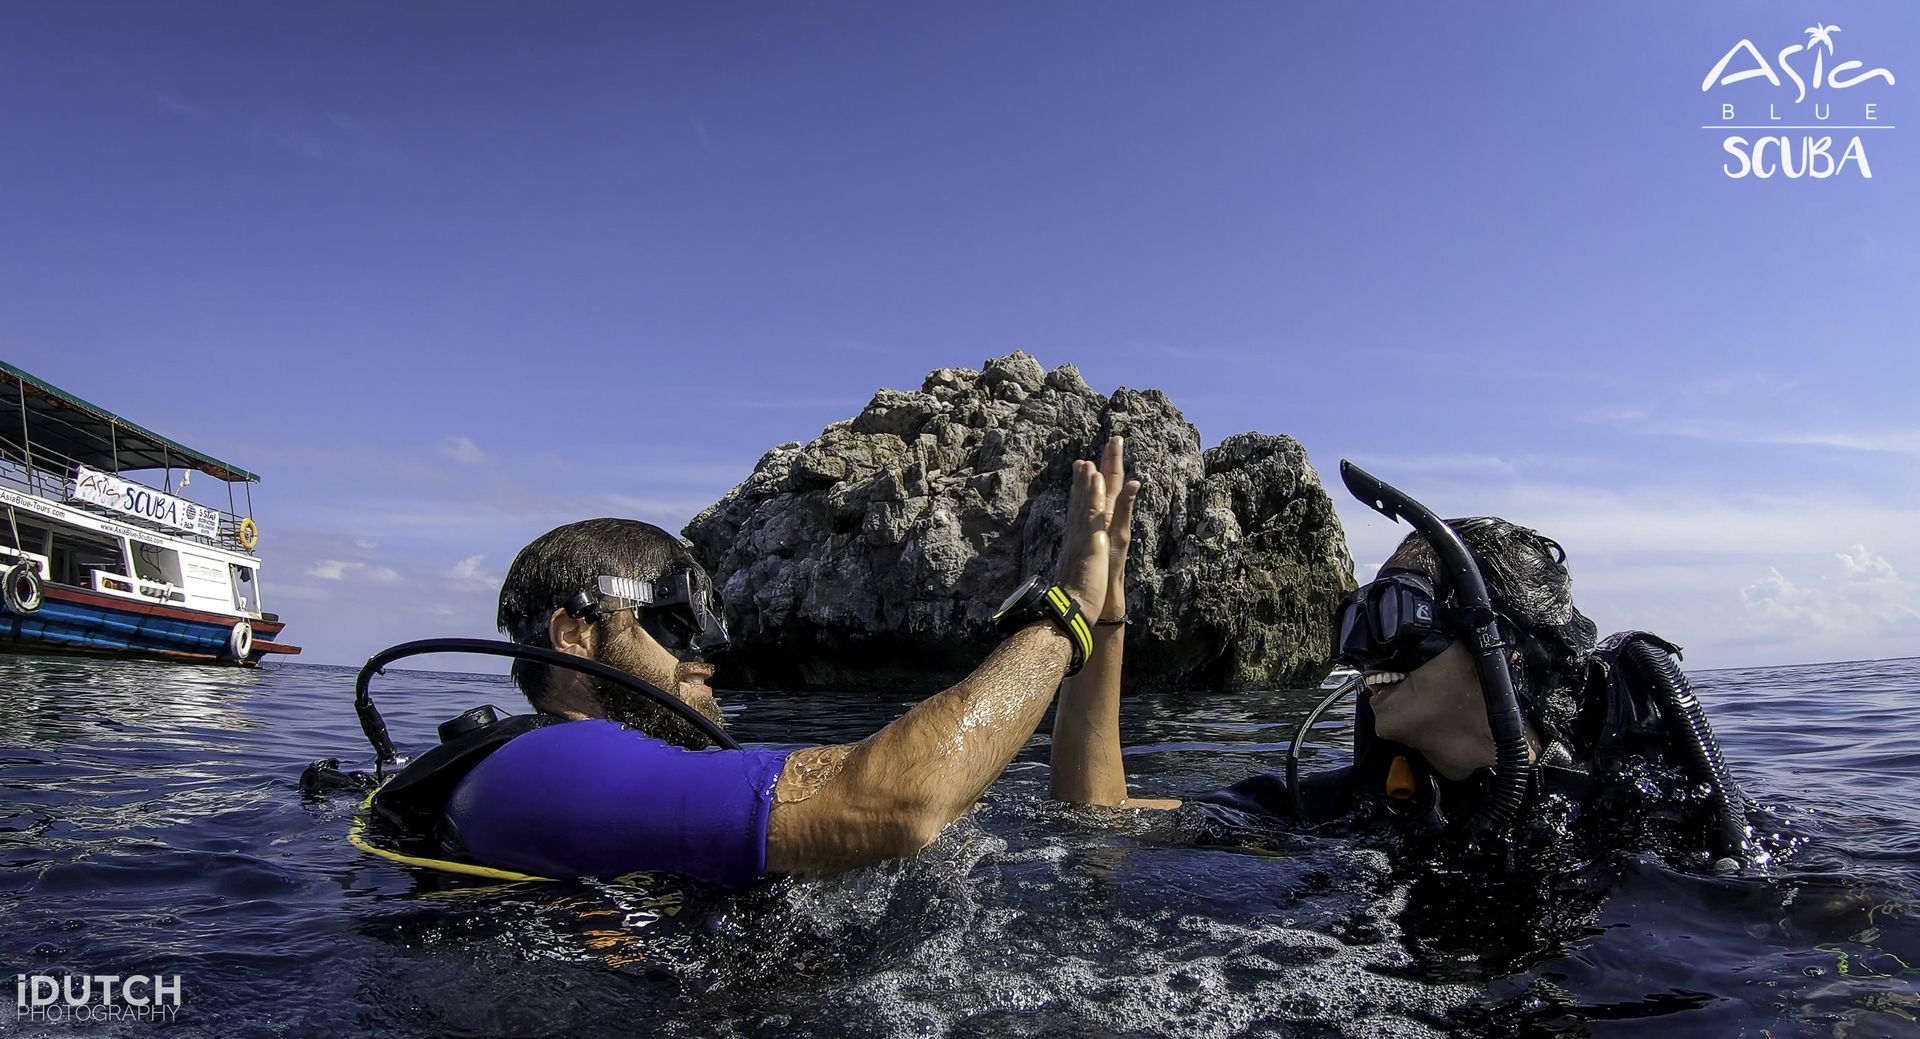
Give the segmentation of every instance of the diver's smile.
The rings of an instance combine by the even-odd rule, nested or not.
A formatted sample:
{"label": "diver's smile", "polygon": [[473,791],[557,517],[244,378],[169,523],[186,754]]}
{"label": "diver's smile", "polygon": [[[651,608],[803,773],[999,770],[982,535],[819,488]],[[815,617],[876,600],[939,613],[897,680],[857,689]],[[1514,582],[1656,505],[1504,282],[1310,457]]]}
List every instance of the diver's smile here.
{"label": "diver's smile", "polygon": [[1404,673],[1392,671],[1369,671],[1364,674],[1363,681],[1370,694],[1369,704],[1376,706],[1396,691],[1408,676]]}

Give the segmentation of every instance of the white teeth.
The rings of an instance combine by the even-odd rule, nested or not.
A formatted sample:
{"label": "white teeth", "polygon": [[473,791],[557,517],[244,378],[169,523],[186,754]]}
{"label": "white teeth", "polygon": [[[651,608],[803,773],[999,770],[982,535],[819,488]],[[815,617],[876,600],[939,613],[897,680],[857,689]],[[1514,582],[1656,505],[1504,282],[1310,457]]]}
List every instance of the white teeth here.
{"label": "white teeth", "polygon": [[1364,680],[1365,685],[1370,689],[1383,685],[1393,684],[1402,681],[1407,677],[1404,673],[1392,672],[1376,672],[1365,675]]}

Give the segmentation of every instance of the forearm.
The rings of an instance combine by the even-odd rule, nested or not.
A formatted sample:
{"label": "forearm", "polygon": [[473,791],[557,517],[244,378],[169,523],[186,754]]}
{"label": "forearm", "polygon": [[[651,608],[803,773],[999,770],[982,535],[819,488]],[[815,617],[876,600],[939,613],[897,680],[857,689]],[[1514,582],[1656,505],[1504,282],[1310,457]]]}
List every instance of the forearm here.
{"label": "forearm", "polygon": [[1094,628],[1094,650],[1085,668],[1063,685],[1055,715],[1051,761],[1050,793],[1053,798],[1072,803],[1120,805],[1128,798],[1118,727],[1125,633],[1125,625],[1101,625]]}
{"label": "forearm", "polygon": [[810,749],[793,754],[776,788],[769,829],[768,866],[774,872],[814,872],[848,868],[915,851],[974,803],[1031,736],[1052,699],[1072,654],[1066,636],[1048,624],[1014,632],[981,666],[960,683],[920,703],[903,716],[858,744]]}
{"label": "forearm", "polygon": [[862,743],[849,758],[841,781],[890,789],[938,819],[942,827],[970,807],[1028,741],[1053,698],[1072,653],[1066,637],[1050,625],[1034,625],[1016,632],[962,682],[928,699]]}

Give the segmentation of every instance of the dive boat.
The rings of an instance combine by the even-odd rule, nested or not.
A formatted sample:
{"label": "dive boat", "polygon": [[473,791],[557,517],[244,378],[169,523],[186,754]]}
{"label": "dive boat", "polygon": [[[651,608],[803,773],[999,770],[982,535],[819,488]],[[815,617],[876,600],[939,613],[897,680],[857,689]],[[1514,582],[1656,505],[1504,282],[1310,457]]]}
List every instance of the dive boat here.
{"label": "dive boat", "polygon": [[[25,653],[73,652],[252,666],[268,653],[297,654],[301,648],[275,641],[285,624],[263,608],[250,491],[259,476],[161,436],[0,361],[0,565],[0,650]],[[196,473],[227,483],[226,510],[180,496]],[[127,476],[162,471],[159,487]],[[245,489],[245,515],[235,499],[235,485]]]}
{"label": "dive boat", "polygon": [[1321,691],[1330,691],[1343,688],[1349,683],[1361,677],[1361,673],[1355,669],[1343,666],[1335,668],[1325,677],[1318,687]]}

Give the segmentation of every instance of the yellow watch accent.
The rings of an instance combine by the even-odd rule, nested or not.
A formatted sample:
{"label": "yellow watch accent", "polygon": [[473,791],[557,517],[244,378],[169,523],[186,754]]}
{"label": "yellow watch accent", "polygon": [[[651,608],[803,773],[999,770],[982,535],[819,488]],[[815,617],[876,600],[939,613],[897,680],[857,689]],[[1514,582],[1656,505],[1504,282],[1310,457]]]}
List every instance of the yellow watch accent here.
{"label": "yellow watch accent", "polygon": [[1082,660],[1090,658],[1093,648],[1092,634],[1084,615],[1057,584],[1047,589],[1046,596],[1055,608],[1057,615],[1064,623],[1070,635],[1079,646]]}

